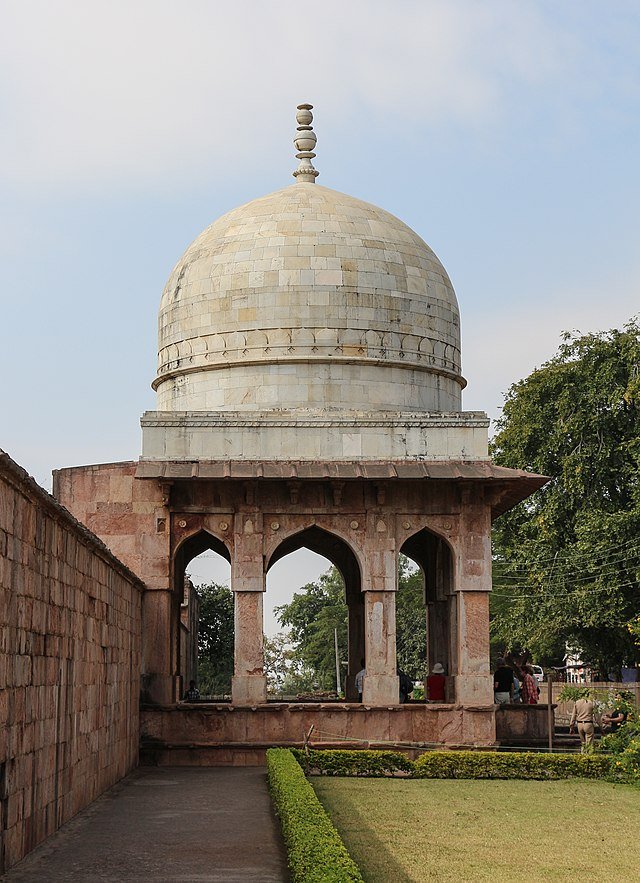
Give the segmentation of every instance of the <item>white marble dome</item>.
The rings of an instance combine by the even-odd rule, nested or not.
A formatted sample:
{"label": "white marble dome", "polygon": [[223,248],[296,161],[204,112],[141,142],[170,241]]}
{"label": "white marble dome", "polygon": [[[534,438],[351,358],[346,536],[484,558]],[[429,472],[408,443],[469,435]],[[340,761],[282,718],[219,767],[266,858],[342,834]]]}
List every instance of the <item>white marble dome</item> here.
{"label": "white marble dome", "polygon": [[417,234],[393,215],[375,206],[311,182],[298,182],[240,207],[219,218],[192,243],[175,266],[164,291],[159,314],[159,366],[155,384],[159,411],[400,412],[449,412],[461,409],[460,329],[458,304],[449,277],[435,254]]}

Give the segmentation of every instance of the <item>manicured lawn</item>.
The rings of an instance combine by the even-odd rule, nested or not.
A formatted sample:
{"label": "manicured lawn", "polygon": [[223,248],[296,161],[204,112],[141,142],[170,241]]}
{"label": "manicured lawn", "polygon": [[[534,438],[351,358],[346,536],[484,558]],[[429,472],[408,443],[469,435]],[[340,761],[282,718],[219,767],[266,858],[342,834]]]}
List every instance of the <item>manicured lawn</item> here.
{"label": "manicured lawn", "polygon": [[583,878],[617,881],[640,880],[640,788],[577,779],[551,782],[519,781],[361,779],[315,777],[310,780],[368,883],[403,883],[428,880],[459,881],[573,881]]}

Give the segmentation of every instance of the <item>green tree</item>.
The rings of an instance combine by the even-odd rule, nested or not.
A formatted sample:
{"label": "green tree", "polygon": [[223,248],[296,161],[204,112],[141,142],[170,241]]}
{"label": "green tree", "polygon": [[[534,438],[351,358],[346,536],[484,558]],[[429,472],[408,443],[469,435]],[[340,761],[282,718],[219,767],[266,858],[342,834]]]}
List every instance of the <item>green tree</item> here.
{"label": "green tree", "polygon": [[[280,625],[289,629],[289,639],[293,648],[293,658],[309,672],[314,672],[319,689],[330,690],[335,688],[335,666],[334,631],[337,627],[340,659],[347,660],[347,629],[348,613],[343,580],[336,568],[331,568],[314,583],[309,583],[295,593],[291,602],[275,609]],[[398,665],[413,679],[423,678],[425,670],[426,638],[426,621],[421,572],[411,570],[407,559],[402,556],[399,573],[399,584],[396,599],[397,649]]]}
{"label": "green tree", "polygon": [[426,672],[426,614],[424,600],[423,576],[420,570],[412,569],[407,558],[401,555],[398,579],[398,591],[396,597],[396,627],[397,659],[399,667],[414,680],[424,679]]}
{"label": "green tree", "polygon": [[271,637],[265,636],[264,650],[265,658],[265,672],[269,692],[273,695],[288,696],[311,692],[319,688],[314,672],[297,657],[289,636],[284,633],[279,633]]}
{"label": "green tree", "polygon": [[218,695],[230,692],[234,663],[234,601],[232,591],[226,586],[212,583],[195,586],[199,599],[198,664],[198,677],[199,689],[203,695]]}
{"label": "green tree", "polygon": [[638,660],[638,648],[632,632],[640,610],[640,329],[635,321],[622,329],[596,334],[566,335],[555,357],[509,390],[491,451],[499,465],[528,469],[552,477],[548,485],[496,521],[494,532],[494,591],[492,599],[492,626],[494,639],[503,646],[527,648],[541,661],[558,659],[567,643],[581,650],[585,658],[605,673]]}
{"label": "green tree", "polygon": [[280,625],[289,629],[290,640],[294,648],[294,658],[304,666],[314,672],[320,689],[331,690],[336,686],[334,637],[334,630],[338,629],[338,643],[340,660],[347,660],[347,619],[348,613],[345,597],[344,582],[338,570],[334,566],[313,583],[309,583],[295,593],[291,603],[274,608]]}

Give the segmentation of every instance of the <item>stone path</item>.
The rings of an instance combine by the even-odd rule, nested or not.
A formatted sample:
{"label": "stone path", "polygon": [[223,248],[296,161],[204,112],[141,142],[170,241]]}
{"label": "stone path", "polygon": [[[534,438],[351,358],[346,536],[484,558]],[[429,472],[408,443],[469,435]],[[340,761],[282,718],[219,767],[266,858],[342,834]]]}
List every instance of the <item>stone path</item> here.
{"label": "stone path", "polygon": [[152,881],[156,883],[186,881],[222,881],[226,883],[287,881],[286,858],[277,819],[274,815],[268,793],[264,768],[155,768],[141,767],[77,816],[11,870],[5,878],[10,882],[75,881]]}

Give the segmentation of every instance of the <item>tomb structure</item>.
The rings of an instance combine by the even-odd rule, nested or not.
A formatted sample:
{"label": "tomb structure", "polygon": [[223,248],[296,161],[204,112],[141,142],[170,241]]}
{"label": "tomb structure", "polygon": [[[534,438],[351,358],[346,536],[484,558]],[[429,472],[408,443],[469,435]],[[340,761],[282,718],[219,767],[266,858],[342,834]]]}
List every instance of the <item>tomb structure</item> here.
{"label": "tomb structure", "polygon": [[[546,478],[493,465],[488,453],[488,418],[483,412],[463,412],[459,308],[449,276],[432,250],[414,231],[385,210],[317,184],[311,106],[304,104],[297,112],[295,183],[226,213],[206,229],[183,254],[170,276],[160,304],[157,409],[142,416],[143,446],[140,461],[59,470],[55,475],[54,494],[143,580],[143,693],[148,735],[175,744],[267,744],[296,741],[310,721],[342,737],[487,745],[495,742],[495,713],[489,661],[489,595],[491,587],[491,521],[544,484]],[[348,661],[345,702],[339,708],[275,707],[267,701],[263,646],[263,599],[268,569],[280,558],[304,546],[331,560],[344,577],[348,610]],[[235,603],[235,657],[230,716],[220,705],[197,713],[179,704],[189,651],[180,627],[186,565],[207,548],[229,559]],[[447,675],[445,704],[398,705],[395,601],[401,552],[418,564],[424,573],[428,663],[442,663]],[[356,703],[355,678],[365,658],[363,703]]]}

